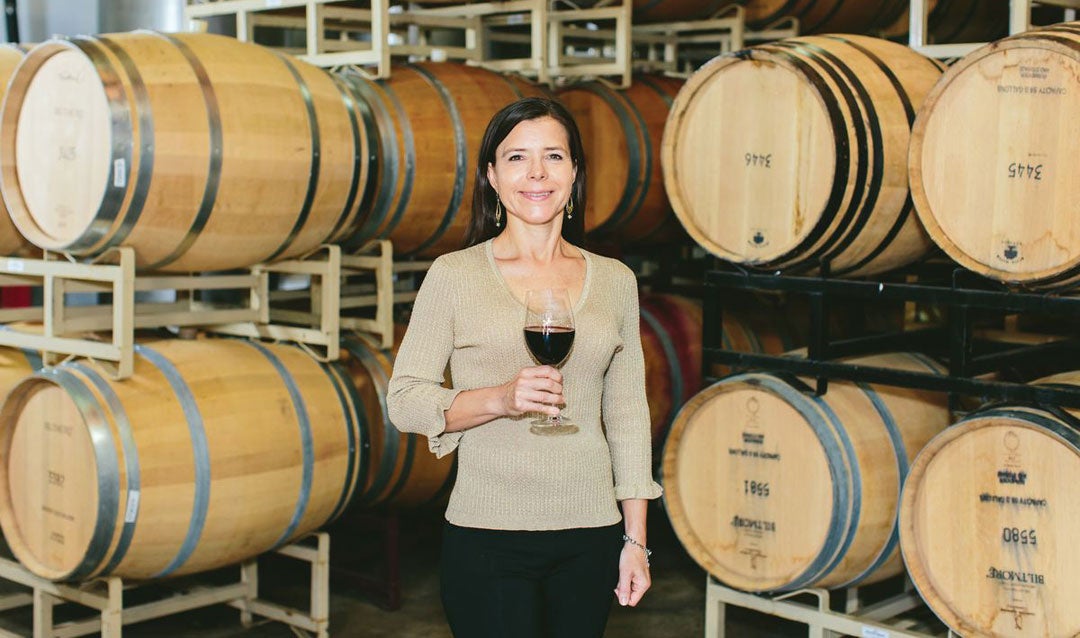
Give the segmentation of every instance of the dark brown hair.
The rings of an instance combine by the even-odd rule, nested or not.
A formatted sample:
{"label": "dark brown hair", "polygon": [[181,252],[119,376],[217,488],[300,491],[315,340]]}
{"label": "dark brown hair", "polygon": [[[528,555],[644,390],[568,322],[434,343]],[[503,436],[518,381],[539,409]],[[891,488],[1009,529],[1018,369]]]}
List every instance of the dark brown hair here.
{"label": "dark brown hair", "polygon": [[571,192],[574,213],[569,220],[564,218],[561,232],[563,239],[577,246],[584,246],[584,214],[586,206],[586,167],[583,147],[580,134],[572,115],[561,103],[548,98],[531,97],[521,99],[505,107],[495,114],[489,123],[481,143],[475,174],[472,205],[472,214],[466,234],[465,246],[473,246],[498,235],[503,229],[495,226],[495,215],[497,195],[488,180],[488,164],[495,164],[497,148],[519,123],[549,116],[562,124],[567,133],[571,159],[576,169],[576,177]]}

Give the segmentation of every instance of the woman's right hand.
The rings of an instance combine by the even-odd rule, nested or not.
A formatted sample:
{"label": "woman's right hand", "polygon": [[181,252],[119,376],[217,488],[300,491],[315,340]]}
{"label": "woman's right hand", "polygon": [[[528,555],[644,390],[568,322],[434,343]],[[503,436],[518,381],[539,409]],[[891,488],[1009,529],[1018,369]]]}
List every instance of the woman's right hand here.
{"label": "woman's right hand", "polygon": [[512,380],[502,386],[502,402],[506,415],[514,417],[537,412],[555,416],[559,414],[558,406],[564,403],[561,372],[552,366],[543,365],[523,368]]}

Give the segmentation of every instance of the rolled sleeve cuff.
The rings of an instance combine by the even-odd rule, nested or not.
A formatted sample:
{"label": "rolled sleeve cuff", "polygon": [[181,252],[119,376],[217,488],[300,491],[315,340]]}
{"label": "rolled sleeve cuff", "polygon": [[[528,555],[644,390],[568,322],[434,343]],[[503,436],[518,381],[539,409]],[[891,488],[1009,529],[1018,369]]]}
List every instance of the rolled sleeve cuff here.
{"label": "rolled sleeve cuff", "polygon": [[653,480],[646,484],[615,486],[615,496],[617,501],[636,499],[642,499],[651,500],[659,498],[663,492],[662,487]]}

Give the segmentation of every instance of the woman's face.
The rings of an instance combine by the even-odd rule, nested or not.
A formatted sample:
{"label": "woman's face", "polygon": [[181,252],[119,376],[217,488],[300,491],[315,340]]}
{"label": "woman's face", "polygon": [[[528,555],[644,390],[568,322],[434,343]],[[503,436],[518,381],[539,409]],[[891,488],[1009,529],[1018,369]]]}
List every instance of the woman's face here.
{"label": "woman's face", "polygon": [[537,119],[523,121],[516,126],[497,148],[495,162],[488,165],[488,179],[510,215],[530,224],[547,224],[562,213],[570,197],[577,170],[570,156],[568,135],[561,123],[548,115]]}

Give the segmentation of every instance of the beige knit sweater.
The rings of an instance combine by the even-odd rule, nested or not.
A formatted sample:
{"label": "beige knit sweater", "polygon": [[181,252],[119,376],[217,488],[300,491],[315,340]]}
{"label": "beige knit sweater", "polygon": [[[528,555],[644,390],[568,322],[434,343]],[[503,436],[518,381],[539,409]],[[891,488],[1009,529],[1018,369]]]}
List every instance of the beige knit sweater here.
{"label": "beige knit sweater", "polygon": [[[387,399],[390,419],[400,430],[428,436],[431,451],[440,456],[458,450],[458,473],[445,516],[450,523],[467,527],[510,530],[544,530],[611,525],[621,520],[616,500],[659,497],[661,489],[652,479],[649,414],[645,391],[636,281],[631,271],[620,262],[583,251],[587,268],[583,291],[574,309],[576,336],[573,349],[561,369],[564,376],[565,413],[581,428],[574,435],[540,436],[528,432],[532,416],[498,419],[462,432],[445,433],[445,413],[460,390],[500,385],[512,379],[521,368],[534,365],[523,339],[524,305],[513,296],[498,270],[488,242],[435,259],[418,293],[409,327],[397,354]],[[454,389],[440,387],[448,361]]]}

